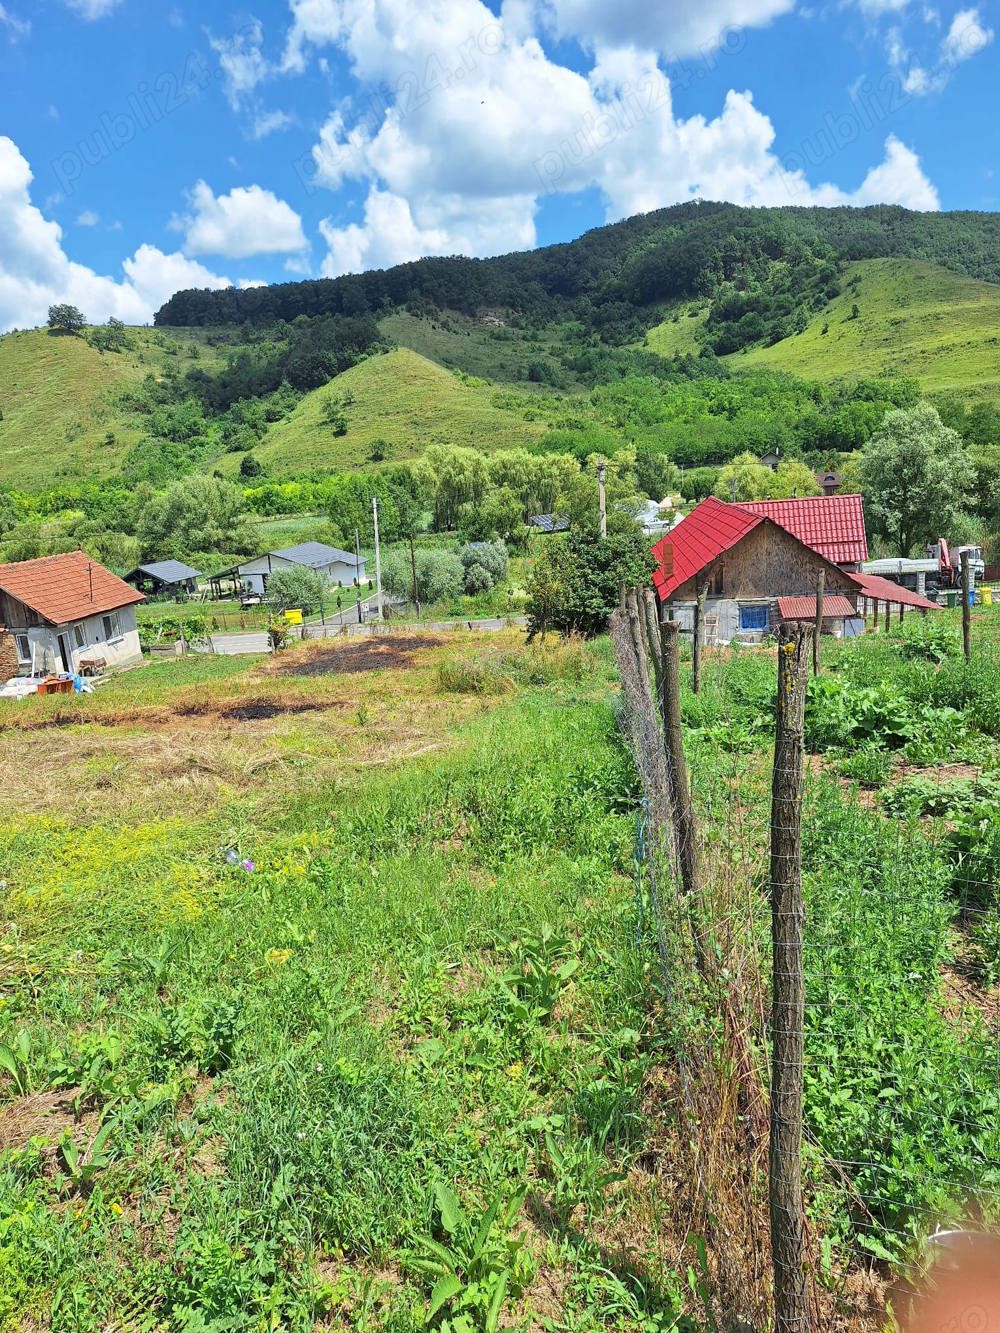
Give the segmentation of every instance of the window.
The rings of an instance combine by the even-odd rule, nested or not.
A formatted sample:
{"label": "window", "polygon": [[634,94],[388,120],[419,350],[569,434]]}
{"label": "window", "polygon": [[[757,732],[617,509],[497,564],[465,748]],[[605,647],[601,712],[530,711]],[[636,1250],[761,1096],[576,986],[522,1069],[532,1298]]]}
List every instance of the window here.
{"label": "window", "polygon": [[768,607],[764,605],[741,605],[739,609],[739,623],[741,631],[766,631],[768,627]]}
{"label": "window", "polygon": [[82,624],[76,624],[73,631],[74,641],[77,648],[81,649],[86,646],[86,638],[84,628]]}
{"label": "window", "polygon": [[28,636],[23,634],[16,634],[15,639],[19,661],[23,664],[30,664],[31,660],[31,653],[30,642]]}
{"label": "window", "polygon": [[119,617],[117,612],[113,612],[103,617],[103,624],[105,640],[110,641],[121,636]]}

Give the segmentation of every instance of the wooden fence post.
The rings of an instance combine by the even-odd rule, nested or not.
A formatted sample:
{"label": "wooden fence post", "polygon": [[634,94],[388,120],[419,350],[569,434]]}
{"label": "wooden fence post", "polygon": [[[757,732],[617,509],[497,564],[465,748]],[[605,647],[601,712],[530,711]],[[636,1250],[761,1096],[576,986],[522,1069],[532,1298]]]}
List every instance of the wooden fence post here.
{"label": "wooden fence post", "polygon": [[644,691],[649,691],[649,673],[646,648],[642,624],[642,614],[639,607],[637,588],[629,588],[626,593],[626,613],[632,646],[635,656],[637,669]]}
{"label": "wooden fence post", "polygon": [[700,917],[700,878],[697,843],[697,832],[686,767],[681,730],[679,650],[679,625],[675,621],[661,620],[660,627],[663,670],[661,700],[667,773],[678,847],[678,857],[682,884],[688,904],[699,968],[704,975],[707,965],[707,954]]}
{"label": "wooden fence post", "polygon": [[643,607],[644,619],[647,641],[654,668],[655,680],[658,699],[662,693],[662,677],[663,673],[662,658],[662,649],[658,625],[657,604],[657,598],[655,590],[646,588],[643,599]]}
{"label": "wooden fence post", "polygon": [[968,549],[961,552],[961,578],[963,651],[966,662],[971,661],[971,610],[970,601],[972,588],[971,565]]}
{"label": "wooden fence post", "polygon": [[805,1223],[801,1182],[801,1150],[803,1113],[804,981],[803,946],[804,912],[801,875],[801,820],[804,744],[804,721],[810,627],[782,625],[779,630],[777,711],[772,796],[770,873],[773,955],[771,1107],[770,1111],[769,1196],[775,1307],[775,1333],[805,1333],[811,1327],[805,1264]]}
{"label": "wooden fence post", "polygon": [[702,585],[697,594],[694,615],[692,652],[692,689],[695,694],[700,693],[702,651],[705,639],[705,609],[707,594],[707,585]]}
{"label": "wooden fence post", "polygon": [[813,645],[813,675],[818,677],[820,668],[820,640],[822,629],[824,602],[825,572],[821,570],[817,575],[816,590],[815,627]]}
{"label": "wooden fence post", "polygon": [[888,635],[890,631],[891,625],[891,604],[887,596],[884,604],[885,608],[885,631]]}

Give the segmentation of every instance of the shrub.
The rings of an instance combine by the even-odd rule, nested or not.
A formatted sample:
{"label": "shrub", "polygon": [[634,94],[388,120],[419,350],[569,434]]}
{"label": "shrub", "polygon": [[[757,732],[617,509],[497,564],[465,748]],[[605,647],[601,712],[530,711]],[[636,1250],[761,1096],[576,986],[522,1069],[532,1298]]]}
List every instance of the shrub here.
{"label": "shrub", "polygon": [[312,614],[319,610],[330,591],[330,582],[321,572],[302,566],[274,571],[268,578],[264,600],[265,604],[279,611],[290,609],[301,609],[305,615]]}
{"label": "shrub", "polygon": [[464,571],[464,590],[467,595],[474,595],[492,590],[505,578],[508,566],[507,548],[502,541],[484,541],[482,542],[470,542],[460,549],[459,555]]}

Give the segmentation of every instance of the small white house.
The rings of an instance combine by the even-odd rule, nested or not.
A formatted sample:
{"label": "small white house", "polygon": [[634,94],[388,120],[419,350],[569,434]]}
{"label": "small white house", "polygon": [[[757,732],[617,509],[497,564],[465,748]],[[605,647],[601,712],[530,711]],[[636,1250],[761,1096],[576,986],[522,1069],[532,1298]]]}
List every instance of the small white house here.
{"label": "small white house", "polygon": [[269,575],[278,570],[296,567],[304,567],[321,572],[333,585],[350,586],[357,580],[359,584],[366,580],[366,558],[362,556],[360,560],[352,553],[312,541],[256,557],[237,566],[235,572],[247,594],[264,595]]}
{"label": "small white house", "polygon": [[14,640],[20,671],[39,675],[49,672],[77,673],[88,662],[109,667],[127,664],[142,658],[136,622],[136,605],[146,600],[143,595],[81,551],[0,566],[0,624]]}

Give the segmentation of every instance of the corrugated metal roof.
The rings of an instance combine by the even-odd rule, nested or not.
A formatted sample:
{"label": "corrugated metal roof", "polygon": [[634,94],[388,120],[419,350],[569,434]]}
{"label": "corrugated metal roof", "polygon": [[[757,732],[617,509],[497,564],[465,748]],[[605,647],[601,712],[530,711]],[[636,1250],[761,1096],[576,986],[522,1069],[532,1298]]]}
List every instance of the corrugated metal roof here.
{"label": "corrugated metal roof", "polygon": [[[789,596],[776,599],[779,612],[783,620],[814,620],[816,613],[816,596]],[[851,618],[857,615],[856,606],[844,595],[834,594],[824,597],[823,606],[823,618]]]}
{"label": "corrugated metal roof", "polygon": [[916,593],[889,580],[873,575],[852,573],[848,576],[857,583],[866,596],[899,605],[916,607],[925,610],[942,610],[939,605]]}
{"label": "corrugated metal roof", "polygon": [[834,495],[736,503],[733,507],[770,518],[831,562],[839,565],[860,563],[868,558],[862,497],[858,495]]}
{"label": "corrugated metal roof", "polygon": [[144,596],[83,552],[78,551],[0,566],[0,587],[12,597],[30,608],[52,625],[65,624],[146,600]]}
{"label": "corrugated metal roof", "polygon": [[358,563],[355,554],[314,541],[310,541],[276,551],[271,554],[297,564],[315,568],[334,563],[345,563],[353,565]]}
{"label": "corrugated metal roof", "polygon": [[141,573],[166,583],[174,583],[193,578],[201,577],[201,572],[177,560],[167,560],[141,565],[125,576],[129,580],[135,575]]}
{"label": "corrugated metal roof", "polygon": [[740,507],[724,503],[714,497],[708,497],[669,532],[652,550],[657,566],[653,574],[653,581],[660,599],[667,599],[682,585],[720,555],[735,545],[750,531],[763,521],[763,517],[745,512]]}

